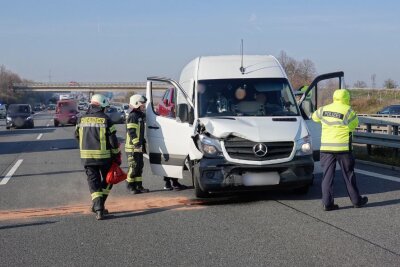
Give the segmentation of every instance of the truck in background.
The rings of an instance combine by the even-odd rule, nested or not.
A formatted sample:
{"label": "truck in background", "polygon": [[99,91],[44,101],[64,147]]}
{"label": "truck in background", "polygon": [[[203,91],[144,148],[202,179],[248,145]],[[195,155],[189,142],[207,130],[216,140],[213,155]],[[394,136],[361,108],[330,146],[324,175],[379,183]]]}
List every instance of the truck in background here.
{"label": "truck in background", "polygon": [[[195,58],[182,69],[179,83],[171,79],[156,77],[148,78],[146,95],[149,100],[146,109],[147,136],[150,165],[153,173],[162,176],[183,178],[183,170],[190,170],[196,197],[207,197],[214,193],[232,191],[266,190],[272,188],[289,187],[300,193],[306,193],[313,180],[314,158],[318,160],[321,130],[320,125],[312,122],[310,115],[318,107],[317,94],[319,81],[338,78],[339,89],[342,84],[343,72],[336,72],[319,76],[311,83],[298,105],[295,99],[292,88],[283,69],[277,60],[271,56],[215,56]],[[176,116],[166,116],[158,112],[155,102],[152,98],[153,94],[152,82],[167,83],[166,88],[173,87],[176,94],[175,101]]]}

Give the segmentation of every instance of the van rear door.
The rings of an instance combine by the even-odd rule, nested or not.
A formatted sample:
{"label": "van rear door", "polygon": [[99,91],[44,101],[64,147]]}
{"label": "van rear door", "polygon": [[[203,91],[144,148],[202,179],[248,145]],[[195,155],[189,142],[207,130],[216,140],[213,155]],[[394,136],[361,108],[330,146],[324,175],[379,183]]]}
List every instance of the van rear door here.
{"label": "van rear door", "polygon": [[327,104],[332,103],[332,97],[335,90],[339,88],[343,88],[344,80],[344,74],[343,70],[338,72],[328,73],[317,76],[309,86],[307,90],[304,93],[299,102],[300,109],[304,118],[306,122],[307,126],[311,133],[314,155],[314,160],[319,161],[320,144],[321,136],[321,124],[314,122],[311,118],[312,114],[320,107]]}
{"label": "van rear door", "polygon": [[[155,175],[179,178],[183,178],[183,170],[187,156],[193,143],[191,136],[193,133],[193,113],[194,107],[190,98],[177,82],[171,79],[156,77],[149,77],[147,83],[147,89],[146,94],[148,101],[146,108],[146,132],[148,144],[148,149],[149,159],[152,171]],[[160,101],[165,91],[172,88],[176,94],[174,102],[175,110],[162,114],[158,113],[156,108]]]}

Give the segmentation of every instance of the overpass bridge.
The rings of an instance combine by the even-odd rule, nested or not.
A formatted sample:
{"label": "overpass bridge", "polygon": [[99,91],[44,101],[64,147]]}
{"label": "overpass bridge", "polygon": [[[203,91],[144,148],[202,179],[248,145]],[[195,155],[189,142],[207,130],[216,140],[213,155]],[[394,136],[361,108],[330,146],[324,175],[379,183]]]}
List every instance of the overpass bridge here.
{"label": "overpass bridge", "polygon": [[[26,91],[47,92],[87,92],[91,93],[96,92],[123,92],[142,91],[146,90],[146,82],[130,82],[122,83],[88,82],[76,82],[60,83],[31,82],[27,83],[12,83],[12,89],[16,92]],[[153,89],[162,91],[168,88],[168,84],[157,83],[153,83]]]}

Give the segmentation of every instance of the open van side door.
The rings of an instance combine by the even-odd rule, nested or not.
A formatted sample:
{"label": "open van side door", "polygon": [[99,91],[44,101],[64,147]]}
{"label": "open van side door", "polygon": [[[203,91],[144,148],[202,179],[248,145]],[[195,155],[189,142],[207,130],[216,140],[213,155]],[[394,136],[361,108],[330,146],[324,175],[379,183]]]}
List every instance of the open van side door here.
{"label": "open van side door", "polygon": [[309,86],[302,96],[299,102],[299,106],[308,128],[310,130],[314,154],[314,160],[319,161],[321,133],[321,124],[314,122],[311,118],[312,114],[320,107],[327,104],[332,103],[332,99],[333,93],[336,89],[340,89],[343,87],[344,71],[340,71],[338,72],[328,73],[317,76]]}
{"label": "open van side door", "polygon": [[[147,82],[146,94],[148,101],[146,107],[146,132],[147,138],[149,159],[152,172],[157,175],[178,178],[183,178],[183,170],[190,146],[192,142],[191,135],[193,134],[194,106],[190,98],[177,82],[171,79],[158,77],[148,77]],[[167,114],[158,114],[157,105],[161,100],[164,90],[174,88],[175,95],[174,99],[175,111]]]}

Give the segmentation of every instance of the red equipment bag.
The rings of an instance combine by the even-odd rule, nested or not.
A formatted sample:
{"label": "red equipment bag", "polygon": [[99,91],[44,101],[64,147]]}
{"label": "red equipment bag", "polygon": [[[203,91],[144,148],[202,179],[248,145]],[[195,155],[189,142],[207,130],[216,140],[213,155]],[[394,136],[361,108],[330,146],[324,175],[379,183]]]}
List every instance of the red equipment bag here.
{"label": "red equipment bag", "polygon": [[106,178],[106,182],[109,184],[116,184],[126,179],[127,177],[127,175],[121,168],[117,163],[113,162],[111,167],[107,174]]}

